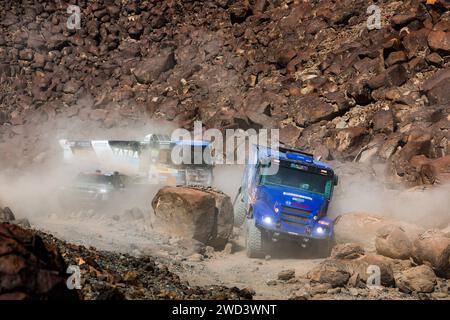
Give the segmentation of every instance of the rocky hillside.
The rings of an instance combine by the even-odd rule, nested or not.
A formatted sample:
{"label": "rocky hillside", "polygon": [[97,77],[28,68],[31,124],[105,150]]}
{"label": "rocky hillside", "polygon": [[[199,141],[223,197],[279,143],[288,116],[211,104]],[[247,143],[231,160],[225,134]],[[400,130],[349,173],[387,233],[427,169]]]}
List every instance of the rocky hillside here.
{"label": "rocky hillside", "polygon": [[59,116],[95,122],[105,128],[127,126],[140,119],[164,119],[189,129],[195,120],[201,120],[207,128],[280,128],[282,143],[303,148],[325,159],[340,159],[366,161],[380,160],[389,162],[393,175],[413,184],[440,182],[447,177],[449,169],[450,83],[450,3],[446,0],[375,1],[381,11],[381,29],[368,31],[367,24],[369,2],[364,0],[232,0],[200,1],[176,0],[120,1],[116,0],[76,1],[81,9],[81,29],[68,30],[67,1],[35,1],[3,2],[0,21],[0,142],[23,133],[23,127],[47,121]]}

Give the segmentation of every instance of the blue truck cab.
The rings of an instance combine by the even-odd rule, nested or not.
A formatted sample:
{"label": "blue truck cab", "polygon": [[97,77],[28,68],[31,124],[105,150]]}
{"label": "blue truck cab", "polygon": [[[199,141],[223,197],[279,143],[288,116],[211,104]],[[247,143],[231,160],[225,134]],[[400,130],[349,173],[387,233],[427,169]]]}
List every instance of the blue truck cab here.
{"label": "blue truck cab", "polygon": [[333,193],[334,186],[338,184],[338,177],[330,166],[314,159],[313,155],[297,150],[281,147],[277,150],[258,145],[253,145],[244,172],[241,186],[234,201],[234,220],[236,226],[245,225],[246,235],[246,246],[247,256],[254,258],[264,256],[267,250],[268,244],[273,240],[296,240],[304,246],[308,245],[318,249],[321,255],[328,254],[332,247],[333,241],[333,220],[326,215]]}

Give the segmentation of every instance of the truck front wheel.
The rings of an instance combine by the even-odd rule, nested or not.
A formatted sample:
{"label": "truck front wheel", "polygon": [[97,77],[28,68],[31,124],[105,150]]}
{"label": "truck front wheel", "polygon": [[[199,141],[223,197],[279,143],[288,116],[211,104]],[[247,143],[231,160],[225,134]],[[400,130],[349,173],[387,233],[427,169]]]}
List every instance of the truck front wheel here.
{"label": "truck front wheel", "polygon": [[237,228],[238,227],[242,226],[245,220],[246,216],[246,207],[244,202],[243,201],[242,193],[240,192],[239,192],[236,197],[234,203],[233,209],[234,213],[234,224]]}
{"label": "truck front wheel", "polygon": [[264,234],[260,229],[256,227],[254,219],[248,219],[246,225],[246,253],[249,258],[260,258],[264,256],[265,242]]}

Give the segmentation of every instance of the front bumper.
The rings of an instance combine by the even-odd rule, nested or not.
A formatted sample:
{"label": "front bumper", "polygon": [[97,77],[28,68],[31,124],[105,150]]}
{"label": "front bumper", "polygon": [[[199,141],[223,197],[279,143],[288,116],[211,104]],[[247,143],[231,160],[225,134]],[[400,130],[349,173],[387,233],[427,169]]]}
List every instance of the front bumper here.
{"label": "front bumper", "polygon": [[[334,231],[332,223],[327,221],[328,225],[321,224],[317,221],[313,220],[308,221],[303,224],[295,223],[274,217],[274,215],[268,215],[256,217],[256,226],[270,233],[276,235],[292,237],[299,237],[315,239],[326,239],[332,236]],[[270,217],[271,223],[268,221],[267,217]]]}

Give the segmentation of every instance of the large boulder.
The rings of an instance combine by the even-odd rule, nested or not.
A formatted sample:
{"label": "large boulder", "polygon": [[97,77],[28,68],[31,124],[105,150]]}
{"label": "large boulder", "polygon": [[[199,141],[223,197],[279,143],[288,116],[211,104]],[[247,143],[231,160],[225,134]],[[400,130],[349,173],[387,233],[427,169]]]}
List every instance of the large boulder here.
{"label": "large boulder", "polygon": [[445,32],[440,30],[438,31],[431,31],[428,36],[428,43],[431,49],[437,51],[445,53],[450,53],[450,32]]}
{"label": "large boulder", "polygon": [[196,240],[219,249],[225,246],[232,231],[233,223],[233,210],[230,198],[224,194],[208,188],[180,187],[164,187],[158,191],[153,199],[152,204],[155,216],[155,225],[164,229],[165,231],[181,237]]}
{"label": "large boulder", "polygon": [[138,82],[144,84],[148,84],[158,79],[161,74],[162,73],[171,69],[175,66],[176,62],[174,53],[172,50],[166,49],[157,54],[157,55],[145,58],[136,68],[132,70],[135,77]]}
{"label": "large boulder", "polygon": [[40,237],[36,235],[31,231],[23,229],[18,226],[7,223],[0,223],[0,300],[11,299],[40,299],[76,300],[79,298],[77,293],[68,289],[66,282],[67,281],[66,266],[62,257],[56,247],[52,246],[46,246]]}
{"label": "large boulder", "polygon": [[450,182],[450,155],[447,155],[433,160],[428,164],[423,166],[421,172],[422,176],[428,175],[432,177],[433,182],[443,184]]}
{"label": "large boulder", "polygon": [[333,148],[339,152],[343,153],[347,152],[348,153],[358,148],[363,139],[367,132],[365,128],[357,126],[359,127],[352,127],[341,129],[337,131],[336,136],[334,140],[335,144],[335,148]]}
{"label": "large boulder", "polygon": [[397,287],[403,292],[408,293],[415,292],[424,293],[428,293],[433,292],[436,281],[436,276],[431,267],[424,265],[413,267],[400,273],[395,275],[395,282]]}
{"label": "large boulder", "polygon": [[361,280],[362,282],[367,283],[368,279],[373,273],[374,267],[378,267],[380,272],[380,284],[384,286],[393,286],[395,282],[394,279],[394,273],[392,267],[392,260],[383,256],[368,254],[355,259],[338,259],[332,258],[325,260],[308,272],[307,276],[312,282],[325,283],[329,284],[333,287],[342,287],[348,285],[352,278]]}
{"label": "large boulder", "polygon": [[373,119],[372,118],[373,126],[373,130],[376,132],[383,132],[389,134],[393,132],[394,130],[394,119],[393,114],[391,110],[379,110],[379,111],[375,113]]}
{"label": "large boulder", "polygon": [[413,242],[412,252],[412,256],[415,262],[419,264],[427,264],[431,266],[436,274],[441,277],[450,278],[450,238],[446,237],[446,235],[440,232],[427,231]]}
{"label": "large boulder", "polygon": [[317,96],[307,96],[298,100],[297,102],[300,110],[297,115],[296,122],[301,126],[310,124],[318,122],[322,120],[329,120],[333,118],[339,111],[338,107],[330,104],[323,101]]}
{"label": "large boulder", "polygon": [[396,168],[397,174],[403,174],[405,170],[405,163],[408,164],[412,157],[418,155],[429,155],[432,144],[432,140],[433,138],[430,130],[426,129],[413,129],[409,134],[407,139],[406,144],[398,153],[396,157]]}
{"label": "large boulder", "polygon": [[367,283],[368,278],[372,275],[373,267],[378,267],[380,272],[380,285],[388,287],[393,286],[395,282],[394,277],[394,273],[392,267],[392,260],[389,258],[380,255],[371,254],[360,257],[359,259],[349,261],[351,264],[351,269],[353,273],[357,273],[362,281]]}
{"label": "large boulder", "polygon": [[331,254],[331,258],[336,259],[348,259],[346,260],[354,259],[358,258],[364,255],[365,253],[364,249],[359,245],[354,243],[347,243],[343,244],[337,244],[337,245],[333,247]]}
{"label": "large boulder", "polygon": [[418,235],[424,231],[422,228],[412,224],[365,213],[360,213],[356,212],[342,215],[337,220],[334,227],[336,243],[348,243],[350,242],[359,244],[368,250],[375,250],[375,240],[377,235],[377,231],[381,229],[383,226],[394,225],[401,227],[409,238],[411,240],[415,239]]}
{"label": "large boulder", "polygon": [[350,278],[351,274],[349,270],[348,265],[344,261],[332,259],[324,261],[308,272],[307,277],[312,281],[320,283],[325,283],[329,284],[333,287],[340,287],[345,286]]}
{"label": "large boulder", "polygon": [[429,78],[423,83],[422,90],[426,93],[429,100],[431,104],[448,103],[450,99],[449,91],[445,89],[448,88],[450,81],[450,68],[445,69],[441,69],[436,72]]}
{"label": "large boulder", "polygon": [[396,259],[408,259],[411,255],[412,247],[412,243],[403,228],[395,225],[387,225],[379,229],[376,236],[375,245],[377,252],[378,253],[385,256]]}
{"label": "large boulder", "polygon": [[221,248],[225,247],[232,232],[232,229],[234,222],[233,206],[230,197],[223,193],[209,188],[207,192],[213,195],[215,200],[215,212],[217,219],[212,233],[213,237],[208,244],[216,248]]}
{"label": "large boulder", "polygon": [[295,277],[295,269],[287,269],[279,272],[277,276],[278,280],[287,281]]}
{"label": "large boulder", "polygon": [[444,184],[450,181],[450,154],[436,159],[431,159],[423,155],[418,155],[411,158],[411,163],[416,169],[420,174],[421,182],[425,184]]}

